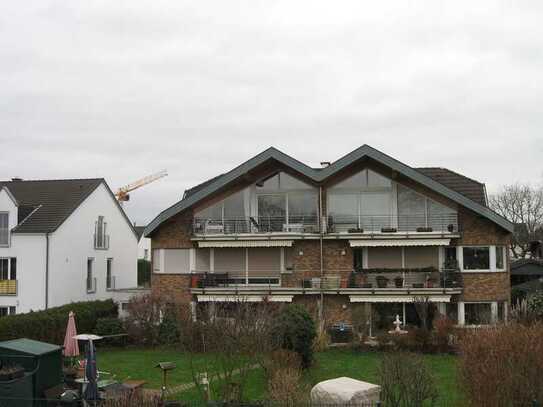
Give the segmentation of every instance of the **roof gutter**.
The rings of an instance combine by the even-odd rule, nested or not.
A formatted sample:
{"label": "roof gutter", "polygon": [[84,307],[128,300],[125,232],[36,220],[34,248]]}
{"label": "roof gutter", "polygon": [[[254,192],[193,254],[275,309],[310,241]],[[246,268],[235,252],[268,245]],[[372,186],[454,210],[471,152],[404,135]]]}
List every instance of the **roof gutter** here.
{"label": "roof gutter", "polygon": [[46,255],[45,276],[45,309],[48,309],[49,301],[49,249],[50,245],[49,240],[49,233],[48,231],[45,235],[46,239]]}

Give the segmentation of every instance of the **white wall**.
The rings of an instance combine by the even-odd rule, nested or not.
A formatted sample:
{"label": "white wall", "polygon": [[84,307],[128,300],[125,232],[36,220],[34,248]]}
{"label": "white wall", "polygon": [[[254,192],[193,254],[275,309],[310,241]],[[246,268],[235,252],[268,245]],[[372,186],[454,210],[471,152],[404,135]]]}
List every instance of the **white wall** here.
{"label": "white wall", "polygon": [[17,225],[18,211],[17,207],[11,198],[8,194],[5,188],[0,188],[0,212],[9,212],[9,226],[10,230]]}
{"label": "white wall", "polygon": [[17,234],[13,234],[10,248],[0,248],[0,257],[17,257],[17,271],[18,291],[17,296],[0,296],[0,306],[16,306],[16,314],[34,310],[43,309],[45,305],[45,269],[46,247],[46,239],[44,234],[29,235]]}
{"label": "white wall", "polygon": [[[111,298],[115,297],[112,292],[106,290],[106,258],[113,258],[113,276],[115,276],[115,289],[137,287],[137,267],[138,241],[130,226],[107,189],[102,183],[50,237],[50,266],[49,289],[49,307],[56,306],[71,302]],[[107,224],[106,232],[109,236],[109,250],[94,250],[94,241],[95,223],[99,216],[104,216],[104,220]],[[96,292],[89,294],[86,289],[87,258],[94,258],[93,274],[96,279]]]}
{"label": "white wall", "polygon": [[[138,259],[145,259],[149,261],[151,260],[151,240],[150,238],[146,238],[142,236],[138,244]],[[148,254],[147,258],[145,258],[145,251],[146,249]]]}

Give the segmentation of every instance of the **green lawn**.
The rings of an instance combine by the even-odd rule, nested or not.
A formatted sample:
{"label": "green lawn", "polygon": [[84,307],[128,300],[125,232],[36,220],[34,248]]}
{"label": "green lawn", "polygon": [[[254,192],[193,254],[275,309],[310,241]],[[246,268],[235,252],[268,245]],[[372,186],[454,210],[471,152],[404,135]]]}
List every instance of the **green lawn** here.
{"label": "green lawn", "polygon": [[[159,388],[161,384],[161,375],[159,369],[153,368],[159,361],[173,361],[177,364],[177,368],[169,374],[169,383],[173,385],[191,382],[190,357],[182,352],[169,349],[155,349],[151,350],[143,349],[98,349],[98,362],[99,370],[113,373],[118,380],[124,380],[128,378],[147,380],[147,388]],[[367,381],[377,383],[377,370],[382,354],[378,353],[363,353],[345,349],[336,349],[316,354],[316,364],[306,372],[305,378],[311,386],[323,380],[344,376]],[[456,384],[456,357],[447,355],[425,355],[424,357],[435,375],[440,396],[439,406],[453,406],[462,404]],[[251,372],[246,392],[246,397],[253,400],[265,398],[266,387],[263,373],[259,369]],[[197,371],[203,371],[207,356],[199,355],[192,359]],[[198,396],[194,389],[178,395],[181,399],[193,400]]]}

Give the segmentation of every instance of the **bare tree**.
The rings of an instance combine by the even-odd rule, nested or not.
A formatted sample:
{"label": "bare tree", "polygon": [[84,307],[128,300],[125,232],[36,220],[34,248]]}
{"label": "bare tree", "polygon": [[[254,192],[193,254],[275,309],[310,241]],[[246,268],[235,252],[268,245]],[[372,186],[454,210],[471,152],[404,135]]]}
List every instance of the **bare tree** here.
{"label": "bare tree", "polygon": [[531,241],[543,239],[543,187],[535,188],[529,185],[517,183],[512,185],[504,186],[500,192],[490,197],[489,202],[491,208],[511,222],[515,224],[515,230],[511,245],[511,252],[514,258],[525,258],[529,250]]}
{"label": "bare tree", "polygon": [[[211,386],[211,392],[219,392],[211,396],[218,396],[221,400],[241,402],[244,398],[243,391],[251,369],[262,366],[263,362],[262,358],[272,350],[278,347],[274,337],[274,330],[275,316],[278,309],[275,303],[251,303],[243,301],[235,301],[227,303],[210,303],[198,313],[197,320],[187,312],[181,322],[182,342],[191,358],[191,367],[194,382],[204,396],[204,390],[201,386],[201,374],[205,373]],[[198,365],[192,357],[197,351],[206,354],[204,365]]]}

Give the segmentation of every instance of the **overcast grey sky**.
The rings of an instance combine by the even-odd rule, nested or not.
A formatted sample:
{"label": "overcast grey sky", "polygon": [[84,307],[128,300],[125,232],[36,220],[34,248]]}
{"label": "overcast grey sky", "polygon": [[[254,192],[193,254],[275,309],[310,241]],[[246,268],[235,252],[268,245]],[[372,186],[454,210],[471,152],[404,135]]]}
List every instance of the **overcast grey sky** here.
{"label": "overcast grey sky", "polygon": [[135,192],[126,207],[131,218],[141,224],[149,221],[160,211],[180,199],[184,189],[231,168],[272,145],[311,165],[335,159],[366,143],[412,166],[445,166],[486,183],[490,192],[511,181],[540,182],[543,172],[543,1],[419,1],[405,2],[325,1],[138,1],[23,0],[0,3],[0,177],[47,178],[105,177],[112,189],[166,167],[170,176]]}

